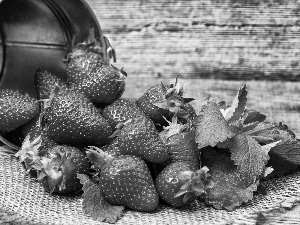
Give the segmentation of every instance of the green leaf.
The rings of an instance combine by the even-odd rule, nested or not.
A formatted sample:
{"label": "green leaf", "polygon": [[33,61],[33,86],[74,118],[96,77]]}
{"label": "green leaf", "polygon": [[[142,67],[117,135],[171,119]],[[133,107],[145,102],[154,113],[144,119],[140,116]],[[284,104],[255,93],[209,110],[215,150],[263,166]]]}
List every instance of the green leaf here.
{"label": "green leaf", "polygon": [[273,142],[269,144],[264,145],[262,146],[262,150],[268,154],[270,150],[277,146],[280,142],[281,144],[281,140],[275,142]]}
{"label": "green leaf", "polygon": [[236,136],[232,139],[233,143],[233,147],[231,149],[231,158],[237,166],[237,170],[241,177],[241,178],[246,185],[250,185],[257,181],[258,177],[264,172],[265,166],[269,159],[268,152],[263,150],[260,144],[248,135],[243,135]]}
{"label": "green leaf", "polygon": [[234,121],[239,120],[242,116],[246,108],[247,96],[246,84],[244,84],[243,87],[240,88],[235,98],[232,103],[232,104],[229,108],[225,110],[223,115],[228,122],[230,123]]}
{"label": "green leaf", "polygon": [[275,146],[271,149],[272,154],[276,154],[279,157],[285,160],[285,161],[289,161],[291,163],[296,165],[300,165],[300,141],[297,139],[293,140],[287,140],[282,142]]}
{"label": "green leaf", "polygon": [[281,123],[277,124],[262,122],[258,123],[255,123],[244,126],[242,130],[241,129],[240,134],[246,134],[252,137],[262,144],[268,144],[275,141],[282,140],[282,141],[295,139],[295,134],[291,131],[290,131],[286,125]]}
{"label": "green leaf", "polygon": [[206,198],[205,199],[206,203],[213,205],[215,208],[220,209],[224,208],[229,211],[233,211],[237,207],[244,203],[251,201],[253,197],[253,192],[256,191],[259,181],[250,184],[246,184],[244,181],[243,176],[240,172],[237,167],[230,158],[230,155],[223,151],[218,149],[212,148],[206,148],[201,154],[203,164],[208,167],[211,177],[212,181],[215,185],[210,189],[208,189]]}
{"label": "green leaf", "polygon": [[83,212],[87,215],[91,216],[94,220],[102,222],[104,221],[110,223],[116,223],[117,220],[123,215],[124,207],[125,206],[118,206],[112,205],[105,200],[103,196],[101,191],[100,186],[92,182],[89,178],[89,177],[83,174],[77,174],[78,178],[79,178],[81,183],[83,186],[82,190],[84,191],[83,196],[82,194],[83,199],[82,204]]}
{"label": "green leaf", "polygon": [[266,116],[255,110],[250,110],[246,109],[244,119],[244,124],[250,124],[254,122],[263,122],[266,118]]}
{"label": "green leaf", "polygon": [[196,127],[195,134],[195,140],[198,145],[198,148],[202,148],[208,146],[216,146],[220,142],[222,142],[229,138],[236,136],[231,130],[228,123],[221,113],[217,104],[213,101],[209,101],[203,105],[199,114],[194,121],[195,127]]}

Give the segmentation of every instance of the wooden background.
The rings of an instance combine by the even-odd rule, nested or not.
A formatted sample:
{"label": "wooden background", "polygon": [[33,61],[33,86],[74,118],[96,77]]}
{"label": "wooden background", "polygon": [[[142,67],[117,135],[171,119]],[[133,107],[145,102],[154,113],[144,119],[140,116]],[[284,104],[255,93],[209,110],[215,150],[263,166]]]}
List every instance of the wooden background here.
{"label": "wooden background", "polygon": [[86,0],[93,10],[101,25],[104,34],[110,38],[117,52],[118,66],[123,66],[130,76],[157,77],[169,77],[177,75],[188,78],[254,79],[287,80],[295,81],[300,79],[300,66],[299,62],[300,46],[300,1],[295,0],[161,0]]}

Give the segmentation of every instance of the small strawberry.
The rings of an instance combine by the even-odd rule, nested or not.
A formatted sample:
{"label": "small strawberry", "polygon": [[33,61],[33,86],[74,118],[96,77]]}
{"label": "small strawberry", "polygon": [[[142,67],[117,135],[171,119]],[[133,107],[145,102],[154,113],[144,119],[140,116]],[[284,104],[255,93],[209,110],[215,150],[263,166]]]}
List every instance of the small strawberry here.
{"label": "small strawberry", "polygon": [[142,109],[144,113],[152,119],[154,123],[162,126],[167,124],[165,119],[169,120],[173,115],[178,113],[183,106],[194,99],[190,98],[182,98],[184,92],[182,86],[178,82],[177,77],[175,84],[171,84],[168,89],[163,83],[155,85],[148,89],[147,92],[142,95],[137,101],[137,105]]}
{"label": "small strawberry", "polygon": [[159,133],[161,138],[168,147],[169,155],[169,160],[165,164],[170,164],[174,162],[182,161],[191,164],[192,169],[196,170],[200,168],[200,152],[195,141],[195,129],[190,123],[184,124],[180,124],[178,121],[177,116],[172,117],[172,122],[168,122],[170,126],[164,127],[163,131]]}
{"label": "small strawberry", "polygon": [[134,155],[138,156],[147,161],[159,163],[167,160],[169,156],[168,151],[166,146],[160,138],[159,134],[154,125],[152,121],[148,118],[142,115],[143,116],[138,116],[123,123],[118,124],[117,129],[111,136],[117,139],[117,143],[120,153],[126,155]]}
{"label": "small strawberry", "polygon": [[64,80],[45,69],[40,68],[38,69],[37,70],[35,76],[35,85],[37,94],[37,98],[40,100],[41,99],[47,99],[49,98],[51,93],[55,87],[56,86],[62,87],[66,87],[66,84]]}
{"label": "small strawberry", "polygon": [[88,175],[89,173],[89,163],[86,157],[79,149],[65,145],[59,145],[61,146],[56,146],[50,149],[44,156],[40,158],[40,167],[38,167],[38,180],[40,180],[45,190],[51,193],[68,194],[73,193],[81,189],[82,185],[79,178],[77,178],[77,173]]}
{"label": "small strawberry", "polygon": [[137,105],[134,99],[122,99],[122,98],[115,101],[111,104],[105,107],[103,110],[102,115],[110,124],[114,131],[115,130],[118,123],[122,123],[137,116],[137,115],[141,115],[146,116],[143,112]]}
{"label": "small strawberry", "polygon": [[112,130],[109,124],[102,116],[99,109],[94,106],[85,96],[72,90],[63,88],[56,91],[50,99],[49,107],[45,112],[45,116],[47,120],[49,135],[56,141],[61,144],[78,145],[93,145],[102,146],[108,143]]}
{"label": "small strawberry", "polygon": [[4,89],[0,91],[0,132],[9,132],[14,130],[23,125],[32,119],[38,114],[39,110],[37,100],[22,92],[16,90]]}
{"label": "small strawberry", "polygon": [[133,210],[149,212],[155,210],[159,203],[159,198],[156,190],[149,170],[145,162],[140,158],[136,156],[126,155],[115,157],[113,157],[96,148],[87,150],[87,156],[100,172],[99,184],[102,192],[106,200],[112,204],[125,206]]}
{"label": "small strawberry", "polygon": [[213,187],[213,184],[208,173],[208,168],[204,167],[198,170],[193,170],[190,163],[182,162],[176,162],[167,166],[158,176],[155,180],[155,185],[158,193],[161,199],[165,202],[171,206],[178,208],[185,206],[194,201],[196,197],[206,193],[206,190]]}
{"label": "small strawberry", "polygon": [[66,61],[67,65],[66,76],[68,85],[72,86],[77,91],[83,94],[95,104],[110,104],[121,96],[125,89],[125,79],[127,75],[122,69],[120,70],[114,66],[105,61],[104,56],[107,50],[104,46],[103,42],[99,43],[95,38],[91,32],[90,35],[85,42],[76,44],[68,55]]}

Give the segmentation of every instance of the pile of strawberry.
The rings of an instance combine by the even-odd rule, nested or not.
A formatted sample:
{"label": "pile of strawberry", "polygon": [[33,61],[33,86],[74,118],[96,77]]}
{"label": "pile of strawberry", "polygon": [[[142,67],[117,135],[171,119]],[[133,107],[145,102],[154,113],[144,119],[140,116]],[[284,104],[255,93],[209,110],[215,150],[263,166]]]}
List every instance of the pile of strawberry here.
{"label": "pile of strawberry", "polygon": [[[295,171],[300,163],[300,142],[286,125],[265,122],[267,116],[246,107],[247,95],[246,85],[241,87],[230,106],[223,101],[205,99],[197,114],[190,102],[195,99],[183,97],[184,90],[177,78],[173,84],[167,85],[161,83],[152,87],[136,99],[121,98],[125,88],[126,72],[110,64],[103,43],[90,36],[85,42],[76,44],[65,60],[67,67],[65,80],[42,68],[37,69],[35,79],[37,99],[16,90],[0,89],[0,125],[1,141],[7,145],[0,148],[3,151],[13,147],[18,150],[15,155],[32,178],[38,180],[49,194],[82,194],[83,211],[96,220],[114,223],[122,214],[125,207],[132,210],[148,212],[155,211],[160,203],[179,208],[186,206],[197,198],[218,209],[224,208],[230,211],[252,199],[254,191],[263,193],[265,189],[261,180]],[[12,135],[21,138],[21,147],[10,144]]]}

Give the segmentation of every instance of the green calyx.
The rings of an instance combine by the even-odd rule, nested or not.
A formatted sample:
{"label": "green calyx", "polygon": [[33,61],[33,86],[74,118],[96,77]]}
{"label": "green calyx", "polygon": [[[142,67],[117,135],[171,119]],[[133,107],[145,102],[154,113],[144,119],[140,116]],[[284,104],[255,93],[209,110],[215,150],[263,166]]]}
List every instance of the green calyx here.
{"label": "green calyx", "polygon": [[160,108],[168,109],[171,112],[175,113],[175,114],[186,104],[194,100],[194,98],[183,98],[184,90],[183,86],[178,82],[178,77],[176,77],[176,79],[175,83],[170,85],[168,88],[162,83],[161,84],[161,88],[163,92],[159,99],[154,102],[152,102],[152,104]]}
{"label": "green calyx", "polygon": [[172,118],[172,121],[165,120],[168,122],[168,126],[165,126],[163,131],[160,134],[163,139],[166,140],[170,137],[177,134],[182,133],[189,132],[191,129],[191,124],[189,123],[185,124],[181,124],[178,120],[178,118],[175,114]]}
{"label": "green calyx", "polygon": [[19,158],[20,162],[22,162],[25,164],[25,168],[27,172],[31,170],[32,169],[40,168],[41,164],[39,154],[38,156],[40,145],[41,147],[42,141],[41,136],[39,136],[32,141],[30,141],[30,135],[27,135],[24,140],[22,144],[21,149],[14,155]]}
{"label": "green calyx", "polygon": [[53,193],[56,187],[58,187],[60,192],[61,191],[65,189],[66,189],[66,177],[65,172],[66,168],[65,168],[64,164],[67,158],[67,154],[65,153],[62,154],[58,152],[50,153],[50,157],[42,157],[41,160],[41,164],[43,165],[40,171],[39,175],[37,179],[40,180],[44,179],[46,176],[46,178],[48,182],[49,192]]}
{"label": "green calyx", "polygon": [[175,194],[174,198],[184,195],[183,201],[186,202],[190,199],[194,197],[197,197],[203,194],[206,194],[207,189],[209,189],[213,188],[214,184],[208,172],[209,170],[206,166],[196,171],[182,171],[178,172],[177,176],[180,181],[184,182],[184,183],[180,189],[180,191]]}

